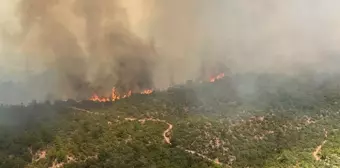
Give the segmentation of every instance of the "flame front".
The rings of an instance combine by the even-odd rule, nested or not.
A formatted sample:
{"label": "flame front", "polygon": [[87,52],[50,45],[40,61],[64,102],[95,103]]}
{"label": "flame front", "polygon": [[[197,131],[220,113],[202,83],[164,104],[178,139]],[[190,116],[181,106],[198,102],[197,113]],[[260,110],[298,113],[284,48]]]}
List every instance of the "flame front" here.
{"label": "flame front", "polygon": [[[99,97],[96,93],[92,95],[92,96],[89,100],[97,102],[106,102],[115,101],[121,99],[127,98],[131,96],[132,95],[132,91],[131,90],[126,93],[128,94],[120,95],[119,94],[116,90],[116,88],[113,88],[111,92],[111,96],[109,98],[107,97]],[[139,94],[147,95],[153,93],[153,90],[149,89],[143,91]]]}
{"label": "flame front", "polygon": [[142,94],[149,94],[153,93],[153,90],[147,89],[149,90],[144,90],[144,91],[140,93]]}
{"label": "flame front", "polygon": [[91,101],[102,102],[107,102],[111,100],[109,98],[101,97],[100,97],[96,94],[94,94],[90,99]]}
{"label": "flame front", "polygon": [[217,80],[224,78],[225,74],[223,73],[218,74],[217,76],[213,77],[210,78],[210,82],[215,82]]}
{"label": "flame front", "polygon": [[[89,100],[97,102],[108,102],[112,101],[112,102],[117,100],[127,98],[131,96],[132,95],[132,91],[131,90],[126,93],[128,94],[120,95],[116,90],[116,88],[113,88],[111,92],[111,96],[109,97],[102,97],[98,96],[95,92]],[[212,82],[214,82],[221,79],[225,77],[225,74],[223,73],[221,73],[216,76],[212,77],[211,77],[209,81]],[[154,91],[151,89],[146,89],[139,93],[140,94],[145,95],[152,94]]]}

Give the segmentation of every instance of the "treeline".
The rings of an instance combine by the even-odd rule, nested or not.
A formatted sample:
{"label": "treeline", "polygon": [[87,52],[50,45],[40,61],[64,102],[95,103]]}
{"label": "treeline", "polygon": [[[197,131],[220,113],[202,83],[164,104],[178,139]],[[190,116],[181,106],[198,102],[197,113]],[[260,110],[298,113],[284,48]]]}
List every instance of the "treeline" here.
{"label": "treeline", "polygon": [[[212,159],[217,159],[226,166],[237,167],[278,167],[293,166],[298,162],[302,165],[322,165],[314,160],[311,154],[316,146],[324,140],[324,130],[329,131],[330,146],[321,154],[324,162],[333,163],[337,150],[329,147],[338,148],[339,144],[336,135],[339,119],[338,114],[340,95],[340,77],[335,75],[331,76],[323,74],[306,74],[294,76],[273,74],[251,74],[230,76],[212,83],[196,83],[188,82],[187,84],[170,88],[166,91],[157,91],[150,95],[137,95],[114,102],[98,103],[90,101],[77,102],[73,100],[38,103],[34,101],[28,105],[7,106],[3,104],[0,108],[0,167],[6,168],[19,167],[48,167],[58,163],[63,163],[65,167],[175,167],[219,167],[219,166],[199,156],[183,151],[182,148],[195,151]],[[150,122],[126,121],[125,118],[156,118],[168,121],[174,126],[171,136],[172,145],[164,144],[162,134],[168,125],[160,123]],[[46,151],[46,157],[37,160],[38,156],[42,151]],[[91,114],[85,111],[77,110],[73,107],[88,110]]]}

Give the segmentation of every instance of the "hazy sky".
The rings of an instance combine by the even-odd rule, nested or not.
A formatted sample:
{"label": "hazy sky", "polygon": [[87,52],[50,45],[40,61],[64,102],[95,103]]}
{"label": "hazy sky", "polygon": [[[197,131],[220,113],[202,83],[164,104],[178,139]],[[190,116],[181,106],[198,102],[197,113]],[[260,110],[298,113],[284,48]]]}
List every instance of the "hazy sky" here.
{"label": "hazy sky", "polygon": [[[271,68],[270,64],[281,62],[295,63],[301,61],[312,62],[321,58],[325,52],[338,52],[338,46],[340,34],[340,2],[336,0],[233,0],[214,0],[210,1],[196,0],[188,0],[184,1],[176,0],[169,1],[163,0],[158,1],[150,0],[126,0],[117,1],[126,12],[130,30],[147,41],[152,38],[165,54],[172,53],[170,58],[183,59],[189,55],[194,54],[193,58],[185,61],[196,62],[199,54],[209,46],[210,54],[223,55],[241,64],[248,63],[257,68],[265,65]],[[59,6],[54,7],[56,13],[60,14],[59,19],[80,39],[79,44],[83,41],[81,32],[84,26],[81,18],[77,18],[72,12],[74,0],[59,0]],[[1,0],[0,5],[0,21],[9,31],[18,30],[14,14],[16,6],[18,0]],[[12,58],[8,61],[21,61]]]}
{"label": "hazy sky", "polygon": [[[217,63],[222,63],[228,66],[234,72],[262,71],[267,72],[291,72],[302,67],[325,71],[338,70],[337,66],[340,50],[340,1],[336,0],[189,0],[106,0],[99,1],[83,0],[58,0],[54,1],[38,0],[0,0],[0,23],[5,32],[1,39],[0,70],[0,75],[14,78],[22,78],[27,68],[31,71],[42,71],[56,69],[62,74],[72,74],[90,83],[103,80],[112,85],[122,73],[117,65],[117,60],[127,56],[139,60],[126,66],[132,77],[127,77],[130,81],[141,74],[133,74],[142,70],[134,67],[140,67],[147,66],[151,72],[153,81],[155,87],[167,87],[172,79],[175,83],[181,83],[188,79],[195,79],[201,72],[202,65],[212,70]],[[73,68],[74,63],[79,63],[86,68],[80,69]],[[59,75],[56,80],[65,82]],[[75,62],[70,61],[69,55],[76,56],[72,58]],[[155,54],[156,51],[156,57],[142,56]]]}

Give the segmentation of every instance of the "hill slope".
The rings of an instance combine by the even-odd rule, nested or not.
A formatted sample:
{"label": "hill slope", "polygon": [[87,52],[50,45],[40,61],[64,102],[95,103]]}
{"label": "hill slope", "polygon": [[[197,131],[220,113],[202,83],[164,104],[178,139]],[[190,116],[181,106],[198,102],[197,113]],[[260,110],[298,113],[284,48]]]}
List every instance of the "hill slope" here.
{"label": "hill slope", "polygon": [[150,95],[137,95],[114,102],[98,103],[89,101],[77,102],[73,101],[49,103],[33,103],[27,106],[1,106],[0,147],[0,167],[8,168],[17,167],[116,167],[120,168],[141,167],[196,167],[276,167],[326,167],[330,165],[339,166],[340,149],[339,116],[339,90],[337,78],[330,78],[321,82],[316,82],[314,77],[297,78],[284,76],[263,75],[254,77],[251,82],[249,76],[236,76],[211,83],[196,84],[192,83],[182,86],[174,87],[162,92],[155,92]]}

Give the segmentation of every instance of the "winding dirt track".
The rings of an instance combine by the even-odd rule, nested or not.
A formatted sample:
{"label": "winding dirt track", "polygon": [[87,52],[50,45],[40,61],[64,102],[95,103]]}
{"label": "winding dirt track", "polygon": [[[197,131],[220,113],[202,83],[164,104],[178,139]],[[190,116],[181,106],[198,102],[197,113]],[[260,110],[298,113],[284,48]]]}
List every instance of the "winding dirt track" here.
{"label": "winding dirt track", "polygon": [[[142,123],[145,123],[145,121],[151,121],[164,123],[168,125],[168,128],[163,132],[163,136],[164,140],[167,144],[171,144],[171,139],[170,135],[169,135],[172,130],[173,126],[173,125],[164,120],[149,118],[145,118],[143,119],[139,119],[138,121]],[[134,121],[138,119],[134,118],[125,118],[125,120],[130,121]]]}
{"label": "winding dirt track", "polygon": [[[318,161],[321,159],[318,155],[320,153],[323,146],[327,141],[328,140],[325,140],[318,146],[317,147],[313,153],[312,154],[315,160]],[[328,132],[325,130],[324,129],[325,134],[324,135],[325,138],[327,138],[327,136]]]}
{"label": "winding dirt track", "polygon": [[323,145],[326,143],[326,140],[322,142],[322,144],[317,147],[313,153],[313,156],[316,161],[320,161],[318,160],[322,159],[318,156],[318,152],[319,154],[321,150]]}
{"label": "winding dirt track", "polygon": [[[170,135],[169,135],[173,128],[173,125],[164,120],[149,118],[145,118],[143,119],[139,119],[138,121],[142,123],[145,123],[145,121],[151,121],[164,123],[168,125],[168,127],[163,133],[164,140],[167,144],[171,144],[171,139]],[[184,151],[193,155],[196,155],[204,159],[219,165],[221,165],[223,164],[219,162],[218,159],[213,160],[202,154],[198,153],[195,151],[189,150],[182,147],[178,146],[178,148],[183,150]],[[138,119],[134,118],[125,118],[125,120],[130,121],[134,121]]]}
{"label": "winding dirt track", "polygon": [[[162,133],[165,143],[170,144],[171,144],[171,138],[170,134],[173,128],[173,125],[168,122],[167,121],[158,119],[150,118],[136,119],[138,118],[125,118],[126,121],[138,121],[142,123],[143,124],[147,121],[159,122],[164,123],[168,125],[168,128]],[[224,165],[218,161],[218,159],[213,160],[206,156],[202,154],[198,153],[195,151],[189,150],[179,146],[177,148],[184,150],[184,151],[193,155],[196,155],[204,159],[219,165]],[[71,107],[71,109],[85,112],[91,114],[99,115],[99,113],[90,111],[88,110],[78,108],[74,107]]]}
{"label": "winding dirt track", "polygon": [[196,152],[197,151],[194,151],[182,148],[183,147],[177,147],[183,150],[188,153],[192,154],[193,155],[197,155],[202,158],[209,161],[219,165],[222,165],[222,163],[220,163],[218,159],[212,160],[214,159],[211,159],[204,155]]}
{"label": "winding dirt track", "polygon": [[168,138],[168,136],[170,133],[173,127],[173,125],[169,123],[166,122],[166,125],[167,123],[169,127],[168,128],[168,129],[163,132],[163,136],[166,143],[171,144],[170,139],[172,137],[169,136]]}
{"label": "winding dirt track", "polygon": [[89,110],[77,108],[78,107],[70,107],[71,109],[84,112],[91,114],[94,114],[94,112],[89,111]]}

